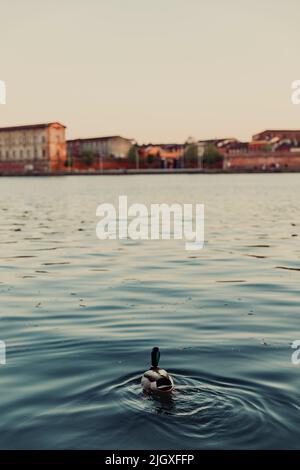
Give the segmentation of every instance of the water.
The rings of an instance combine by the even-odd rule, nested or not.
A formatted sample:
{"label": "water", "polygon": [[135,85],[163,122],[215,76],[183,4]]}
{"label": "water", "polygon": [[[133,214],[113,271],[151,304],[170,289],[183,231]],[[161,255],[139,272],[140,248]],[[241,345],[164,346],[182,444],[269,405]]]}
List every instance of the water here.
{"label": "water", "polygon": [[[291,342],[300,338],[299,264],[300,191],[299,174],[254,174],[250,175],[210,175],[86,176],[39,178],[0,178],[0,298],[1,302],[0,337],[7,344],[7,364],[0,367],[0,447],[10,449],[192,449],[294,449],[300,447],[300,400],[299,383],[300,367],[291,363]],[[95,235],[97,204],[116,200],[118,194],[128,194],[129,203],[178,202],[204,202],[206,207],[205,249],[197,252],[185,251],[182,241],[99,241]],[[177,391],[167,399],[145,398],[141,392],[140,377],[149,364],[150,351],[153,346],[161,347],[161,363],[174,377]]]}

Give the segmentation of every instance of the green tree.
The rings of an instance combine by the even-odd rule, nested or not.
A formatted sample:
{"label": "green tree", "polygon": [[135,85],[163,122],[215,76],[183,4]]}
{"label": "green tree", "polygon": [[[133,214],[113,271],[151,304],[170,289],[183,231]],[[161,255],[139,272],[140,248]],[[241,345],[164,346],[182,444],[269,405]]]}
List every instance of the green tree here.
{"label": "green tree", "polygon": [[86,151],[82,153],[82,161],[83,161],[85,165],[89,166],[93,164],[95,156],[93,152],[89,151]]}
{"label": "green tree", "polygon": [[265,144],[267,145],[262,146],[261,150],[267,152],[272,151],[272,146],[269,144]]}
{"label": "green tree", "polygon": [[73,166],[73,162],[72,158],[67,158],[67,160],[65,160],[64,165],[65,167],[69,168]]}
{"label": "green tree", "polygon": [[150,167],[153,166],[158,165],[156,164],[160,163],[161,158],[160,157],[160,153],[158,152],[155,154],[149,154],[147,157],[147,163]]}
{"label": "green tree", "polygon": [[211,165],[215,165],[221,162],[223,162],[223,157],[218,150],[214,144],[208,144],[204,151],[203,160],[203,164],[206,165],[210,166]]}
{"label": "green tree", "polygon": [[136,166],[134,167],[138,168],[139,158],[138,150],[136,146],[137,145],[132,145],[129,150],[127,156],[128,161],[131,166]]}
{"label": "green tree", "polygon": [[198,149],[197,144],[193,143],[189,143],[191,144],[188,144],[184,152],[184,166],[187,167],[194,167],[198,165]]}

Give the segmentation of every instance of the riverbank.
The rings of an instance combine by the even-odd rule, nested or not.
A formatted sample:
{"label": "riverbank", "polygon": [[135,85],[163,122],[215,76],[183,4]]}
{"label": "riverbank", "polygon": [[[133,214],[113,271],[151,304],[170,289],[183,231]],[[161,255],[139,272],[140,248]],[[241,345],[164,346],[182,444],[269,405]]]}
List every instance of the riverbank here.
{"label": "riverbank", "polygon": [[53,176],[88,175],[100,175],[104,176],[115,175],[154,175],[161,174],[165,175],[180,174],[237,174],[260,173],[264,174],[269,173],[296,173],[300,172],[300,169],[293,169],[267,169],[263,170],[259,169],[237,170],[207,169],[150,169],[144,170],[128,169],[97,171],[80,171],[38,172],[16,173],[13,174],[9,173],[4,173],[0,174],[0,177],[41,176]]}

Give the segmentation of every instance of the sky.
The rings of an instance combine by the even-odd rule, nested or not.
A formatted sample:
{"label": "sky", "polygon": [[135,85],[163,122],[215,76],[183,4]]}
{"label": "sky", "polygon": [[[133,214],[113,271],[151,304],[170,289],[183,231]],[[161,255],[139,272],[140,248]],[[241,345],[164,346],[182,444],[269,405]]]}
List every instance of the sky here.
{"label": "sky", "polygon": [[300,107],[291,103],[291,82],[300,78],[300,0],[61,0],[0,0],[0,79],[5,81],[7,89],[7,105],[0,105],[0,126],[59,121],[67,125],[67,138],[119,135],[135,139],[140,143],[184,142],[188,137],[199,139],[219,137],[234,137],[248,141],[252,135],[267,128],[300,129]]}

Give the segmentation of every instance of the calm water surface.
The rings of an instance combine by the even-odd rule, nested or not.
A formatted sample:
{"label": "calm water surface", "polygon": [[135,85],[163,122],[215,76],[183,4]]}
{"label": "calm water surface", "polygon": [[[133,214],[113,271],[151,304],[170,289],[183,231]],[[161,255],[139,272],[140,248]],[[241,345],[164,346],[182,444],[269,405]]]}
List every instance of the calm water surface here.
{"label": "calm water surface", "polygon": [[[7,364],[0,367],[0,447],[11,449],[165,449],[169,448],[220,449],[249,449],[300,448],[300,367],[291,363],[291,342],[300,338],[300,208],[300,175],[294,174],[215,175],[85,176],[41,178],[0,178],[0,339],[7,344]],[[129,203],[205,203],[206,221],[204,250],[195,252],[185,251],[182,241],[99,241],[95,234],[97,205],[103,202],[116,202],[119,194],[128,194]],[[144,398],[140,388],[140,375],[148,368],[150,350],[154,345],[162,349],[161,365],[174,375],[177,390],[170,399]]]}

